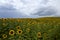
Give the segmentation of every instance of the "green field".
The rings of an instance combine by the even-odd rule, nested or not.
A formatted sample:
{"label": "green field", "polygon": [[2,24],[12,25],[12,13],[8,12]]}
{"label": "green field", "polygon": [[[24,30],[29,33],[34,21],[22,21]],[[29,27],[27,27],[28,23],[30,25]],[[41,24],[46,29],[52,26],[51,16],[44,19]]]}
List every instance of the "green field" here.
{"label": "green field", "polygon": [[0,40],[60,40],[60,17],[47,17],[45,18],[0,18]]}

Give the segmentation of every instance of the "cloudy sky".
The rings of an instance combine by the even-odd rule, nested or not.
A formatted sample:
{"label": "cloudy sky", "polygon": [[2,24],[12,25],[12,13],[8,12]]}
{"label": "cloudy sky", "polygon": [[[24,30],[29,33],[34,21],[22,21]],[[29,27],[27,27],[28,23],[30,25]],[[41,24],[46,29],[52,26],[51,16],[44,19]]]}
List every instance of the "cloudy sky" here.
{"label": "cloudy sky", "polygon": [[32,18],[38,17],[49,16],[60,16],[60,0],[0,0],[0,18],[29,18],[27,17]]}

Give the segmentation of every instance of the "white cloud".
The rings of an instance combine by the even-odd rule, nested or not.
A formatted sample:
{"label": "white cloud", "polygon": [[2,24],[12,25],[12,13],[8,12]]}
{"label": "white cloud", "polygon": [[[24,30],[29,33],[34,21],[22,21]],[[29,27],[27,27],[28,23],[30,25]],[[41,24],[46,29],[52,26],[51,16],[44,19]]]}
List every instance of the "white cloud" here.
{"label": "white cloud", "polygon": [[57,13],[53,15],[58,16],[60,16],[60,0],[50,0],[50,6],[54,7],[55,8]]}
{"label": "white cloud", "polygon": [[[15,9],[15,11],[19,12],[19,13],[15,13],[19,15],[21,15],[22,14],[23,17],[24,15],[28,17],[38,17],[39,15],[31,15],[39,12],[38,11],[41,11],[42,8],[46,8],[49,7],[49,6],[52,7],[53,9],[55,10],[55,9],[58,10],[56,11],[58,13],[52,14],[52,15],[55,15],[55,16],[57,15],[57,16],[60,15],[60,5],[59,4],[60,2],[59,0],[0,0],[0,8],[1,6],[9,7],[8,5],[12,5],[12,8],[14,8]],[[45,11],[42,12],[46,15]],[[56,8],[54,9],[54,8]],[[11,10],[10,10],[11,11]],[[47,12],[47,11],[46,11]],[[48,16],[49,16],[49,15]]]}
{"label": "white cloud", "polygon": [[1,0],[0,3],[1,4],[5,5],[9,4],[15,6],[13,7],[17,9],[17,11],[19,11],[24,14],[29,15],[32,13],[34,13],[37,9],[41,8],[41,5],[43,7],[44,6],[42,2],[44,1],[42,0]]}
{"label": "white cloud", "polygon": [[[16,9],[21,12],[27,15],[31,15],[30,14],[35,12],[37,8],[38,10],[40,5],[41,0],[19,0],[21,1],[17,0],[18,1],[14,0],[13,4]],[[18,3],[17,4],[17,2],[18,2]]]}

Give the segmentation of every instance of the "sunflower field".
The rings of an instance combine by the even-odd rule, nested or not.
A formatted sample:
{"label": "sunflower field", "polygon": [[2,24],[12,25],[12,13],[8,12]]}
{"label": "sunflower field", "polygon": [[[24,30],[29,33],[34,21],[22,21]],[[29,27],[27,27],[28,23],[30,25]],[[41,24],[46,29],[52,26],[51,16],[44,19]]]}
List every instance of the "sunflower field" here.
{"label": "sunflower field", "polygon": [[49,17],[45,18],[0,18],[0,40],[60,40],[60,18],[58,16],[57,18],[53,17],[47,18]]}

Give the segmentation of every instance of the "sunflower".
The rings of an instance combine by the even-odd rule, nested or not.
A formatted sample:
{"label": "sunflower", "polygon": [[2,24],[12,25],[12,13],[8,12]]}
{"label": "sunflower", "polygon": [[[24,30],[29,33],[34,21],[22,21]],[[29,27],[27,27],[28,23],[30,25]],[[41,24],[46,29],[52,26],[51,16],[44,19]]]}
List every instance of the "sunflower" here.
{"label": "sunflower", "polygon": [[4,23],[1,25],[6,26],[6,24]]}
{"label": "sunflower", "polygon": [[2,19],[4,23],[6,20],[5,18]]}
{"label": "sunflower", "polygon": [[22,30],[18,29],[20,30],[17,30],[17,34],[22,34]]}
{"label": "sunflower", "polygon": [[20,29],[20,26],[15,27],[18,29]]}
{"label": "sunflower", "polygon": [[17,21],[20,22],[19,18]]}
{"label": "sunflower", "polygon": [[48,38],[48,34],[46,33],[42,34],[44,35],[44,38]]}
{"label": "sunflower", "polygon": [[14,30],[10,30],[9,33],[9,35],[14,35],[15,33],[15,31]]}
{"label": "sunflower", "polygon": [[4,39],[8,37],[6,36],[8,35],[4,34],[2,36]]}
{"label": "sunflower", "polygon": [[37,35],[38,38],[41,38],[41,32],[38,32]]}

